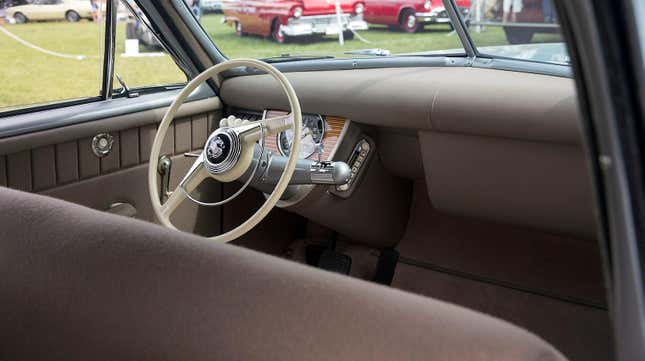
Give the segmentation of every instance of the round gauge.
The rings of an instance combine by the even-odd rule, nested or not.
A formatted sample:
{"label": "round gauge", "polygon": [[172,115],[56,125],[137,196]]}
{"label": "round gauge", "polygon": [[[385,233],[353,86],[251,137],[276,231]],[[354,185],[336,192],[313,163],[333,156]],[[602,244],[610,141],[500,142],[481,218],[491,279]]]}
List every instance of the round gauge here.
{"label": "round gauge", "polygon": [[[315,153],[317,145],[321,143],[325,132],[325,123],[321,115],[303,115],[302,123],[301,140],[299,159],[306,159]],[[289,129],[278,134],[277,139],[278,149],[283,156],[289,156],[293,140],[293,130]]]}

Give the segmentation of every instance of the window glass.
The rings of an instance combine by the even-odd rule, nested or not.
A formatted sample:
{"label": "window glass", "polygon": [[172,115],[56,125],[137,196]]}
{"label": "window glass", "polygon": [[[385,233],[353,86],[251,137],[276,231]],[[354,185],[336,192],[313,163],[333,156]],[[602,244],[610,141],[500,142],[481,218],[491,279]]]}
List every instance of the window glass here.
{"label": "window glass", "polygon": [[[305,55],[343,57],[374,56],[405,54],[423,54],[438,50],[463,53],[463,48],[457,34],[453,30],[441,0],[231,0],[186,0],[186,4],[199,19],[204,28],[224,54],[230,58],[245,57],[263,58],[280,56],[286,54],[293,56]],[[467,11],[469,0],[459,0],[459,4]]]}
{"label": "window glass", "polygon": [[[130,0],[127,6],[120,2],[117,11],[117,23],[115,47],[115,69],[114,89],[122,88],[116,77],[116,74],[124,81],[127,87],[134,88],[183,83],[188,79],[172,58],[164,49],[158,40],[144,23],[137,18],[141,17],[144,21],[148,21],[134,2]],[[130,8],[137,12],[138,17],[133,15]]]}
{"label": "window glass", "polygon": [[470,10],[465,17],[466,22],[470,24],[469,32],[480,54],[563,64],[568,64],[570,60],[560,32],[560,27],[553,2],[557,0],[471,0]]}
{"label": "window glass", "polygon": [[103,48],[105,24],[99,7],[92,8],[90,1],[40,0],[32,2],[15,1],[0,1],[0,78],[2,82],[0,89],[0,112],[40,104],[98,96],[101,90]]}

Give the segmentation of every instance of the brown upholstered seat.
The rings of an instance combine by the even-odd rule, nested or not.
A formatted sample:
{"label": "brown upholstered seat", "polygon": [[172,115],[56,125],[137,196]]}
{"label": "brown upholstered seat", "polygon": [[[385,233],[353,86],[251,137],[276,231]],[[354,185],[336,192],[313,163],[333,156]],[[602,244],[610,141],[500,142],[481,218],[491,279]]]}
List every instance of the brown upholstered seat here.
{"label": "brown upholstered seat", "polygon": [[564,360],[563,356],[539,338],[513,325],[457,306],[307,267],[233,246],[214,244],[198,237],[127,218],[109,215],[51,198],[0,188],[0,360],[319,360],[542,360]]}

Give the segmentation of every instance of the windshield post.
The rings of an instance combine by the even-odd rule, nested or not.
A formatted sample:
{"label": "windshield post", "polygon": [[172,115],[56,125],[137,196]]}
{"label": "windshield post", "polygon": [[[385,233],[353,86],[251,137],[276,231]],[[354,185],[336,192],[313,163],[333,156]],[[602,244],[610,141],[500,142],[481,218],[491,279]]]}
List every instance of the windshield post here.
{"label": "windshield post", "polygon": [[463,46],[467,56],[474,59],[477,55],[476,47],[470,37],[465,24],[462,18],[459,14],[459,11],[457,5],[454,0],[442,0],[447,13],[453,26],[454,30],[457,34]]}

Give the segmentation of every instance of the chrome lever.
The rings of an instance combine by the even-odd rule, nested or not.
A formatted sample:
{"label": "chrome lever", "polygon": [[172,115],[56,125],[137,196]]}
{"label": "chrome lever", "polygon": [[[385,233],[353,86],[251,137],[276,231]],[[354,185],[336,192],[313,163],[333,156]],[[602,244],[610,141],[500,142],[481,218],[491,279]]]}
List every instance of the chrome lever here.
{"label": "chrome lever", "polygon": [[167,196],[168,197],[171,193],[169,190],[170,179],[170,175],[172,166],[172,162],[171,158],[167,155],[162,155],[159,159],[157,170],[161,178],[159,197],[162,204]]}
{"label": "chrome lever", "polygon": [[317,155],[318,163],[323,163],[322,156],[324,152],[324,145],[321,140],[321,142],[317,143],[315,147],[315,151]]}
{"label": "chrome lever", "polygon": [[186,157],[191,157],[198,158],[200,155],[200,153],[186,152],[183,155]]}

